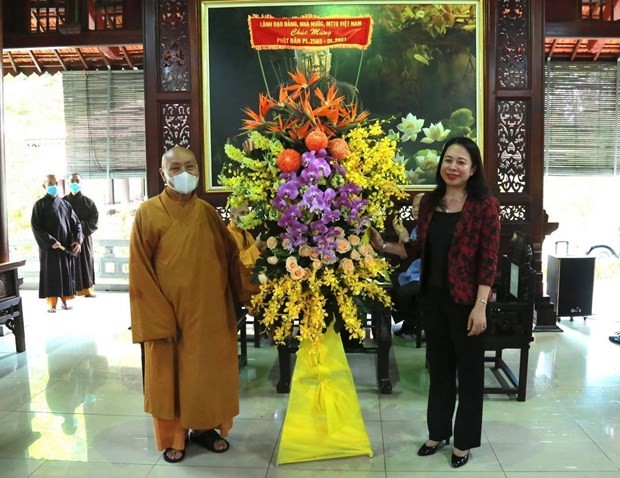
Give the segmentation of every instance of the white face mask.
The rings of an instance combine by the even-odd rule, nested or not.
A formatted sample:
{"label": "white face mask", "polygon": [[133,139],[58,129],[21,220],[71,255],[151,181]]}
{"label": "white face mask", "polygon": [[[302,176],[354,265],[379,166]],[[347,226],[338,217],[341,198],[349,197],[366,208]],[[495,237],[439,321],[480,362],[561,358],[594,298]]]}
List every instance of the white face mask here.
{"label": "white face mask", "polygon": [[198,177],[185,172],[179,174],[171,177],[165,174],[166,180],[169,186],[176,191],[181,194],[188,194],[192,192],[196,189],[198,182]]}

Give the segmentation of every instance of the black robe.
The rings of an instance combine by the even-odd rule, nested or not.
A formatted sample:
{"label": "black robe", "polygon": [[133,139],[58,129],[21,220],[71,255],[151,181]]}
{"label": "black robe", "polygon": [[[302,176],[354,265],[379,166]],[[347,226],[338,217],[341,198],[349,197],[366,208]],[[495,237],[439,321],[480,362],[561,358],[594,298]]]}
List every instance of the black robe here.
{"label": "black robe", "polygon": [[76,289],[78,292],[90,288],[95,284],[94,257],[92,234],[97,230],[99,214],[95,202],[78,191],[77,195],[69,194],[63,198],[70,204],[77,215],[80,221],[84,238],[81,251],[75,259],[75,275]]}
{"label": "black robe", "polygon": [[68,202],[57,196],[46,195],[35,203],[32,213],[31,224],[36,241],[39,247],[40,265],[39,298],[71,296],[75,295],[74,258],[61,250],[50,247],[57,241],[69,251],[71,250],[71,243],[76,241],[81,243],[83,239],[81,224],[77,216]]}

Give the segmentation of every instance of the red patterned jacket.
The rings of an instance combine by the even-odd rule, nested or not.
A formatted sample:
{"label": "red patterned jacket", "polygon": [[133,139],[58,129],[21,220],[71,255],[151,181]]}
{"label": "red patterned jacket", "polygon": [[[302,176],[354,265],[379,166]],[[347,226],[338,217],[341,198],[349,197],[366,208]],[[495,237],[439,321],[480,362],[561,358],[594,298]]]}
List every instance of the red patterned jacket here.
{"label": "red patterned jacket", "polygon": [[[486,197],[478,200],[468,195],[455,228],[450,248],[448,252],[448,286],[453,299],[457,304],[474,304],[477,296],[477,289],[479,284],[492,286],[497,266],[500,234],[499,204],[496,198]],[[410,246],[406,248],[409,258],[422,258],[421,281],[423,281],[424,269],[424,248],[427,239],[428,229],[435,210],[430,206],[428,195],[421,200],[418,218],[417,231],[417,240]]]}

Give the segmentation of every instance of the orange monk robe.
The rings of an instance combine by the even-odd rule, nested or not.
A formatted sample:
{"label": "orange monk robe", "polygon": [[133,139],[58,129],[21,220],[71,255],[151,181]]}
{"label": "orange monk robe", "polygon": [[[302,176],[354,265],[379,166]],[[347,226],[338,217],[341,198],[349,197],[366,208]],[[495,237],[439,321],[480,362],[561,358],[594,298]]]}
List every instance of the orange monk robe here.
{"label": "orange monk robe", "polygon": [[231,233],[237,245],[240,252],[240,259],[244,266],[251,269],[260,255],[260,251],[255,244],[255,241],[251,233],[238,227],[235,221],[230,221],[227,227],[229,232]]}
{"label": "orange monk robe", "polygon": [[[129,282],[133,342],[145,344],[145,411],[157,418],[169,420],[178,419],[184,429],[202,429],[218,428],[225,437],[232,426],[232,420],[239,412],[238,385],[237,334],[234,300],[246,304],[250,299],[249,271],[240,262],[236,244],[215,209],[206,202],[194,196],[185,204],[174,200],[165,192],[145,202],[137,210],[130,241]],[[178,336],[176,343],[162,340]]]}

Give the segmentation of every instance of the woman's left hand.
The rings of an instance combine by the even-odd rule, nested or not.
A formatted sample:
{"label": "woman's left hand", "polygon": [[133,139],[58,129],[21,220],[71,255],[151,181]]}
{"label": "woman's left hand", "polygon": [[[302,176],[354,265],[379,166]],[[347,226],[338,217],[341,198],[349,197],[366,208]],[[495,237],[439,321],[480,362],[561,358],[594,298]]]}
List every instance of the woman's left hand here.
{"label": "woman's left hand", "polygon": [[467,326],[468,336],[474,336],[482,334],[486,329],[487,324],[486,315],[486,307],[484,307],[484,304],[477,302],[470,313]]}

